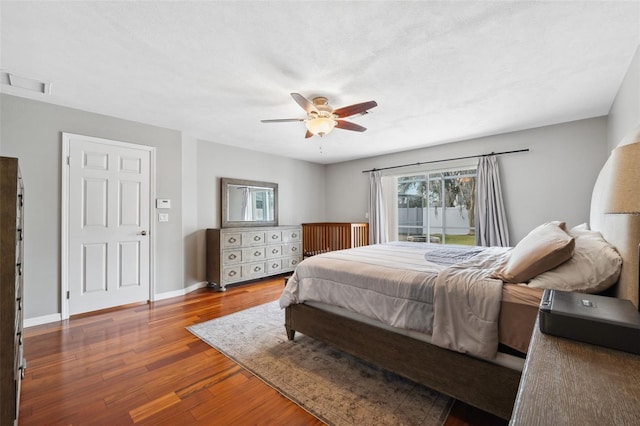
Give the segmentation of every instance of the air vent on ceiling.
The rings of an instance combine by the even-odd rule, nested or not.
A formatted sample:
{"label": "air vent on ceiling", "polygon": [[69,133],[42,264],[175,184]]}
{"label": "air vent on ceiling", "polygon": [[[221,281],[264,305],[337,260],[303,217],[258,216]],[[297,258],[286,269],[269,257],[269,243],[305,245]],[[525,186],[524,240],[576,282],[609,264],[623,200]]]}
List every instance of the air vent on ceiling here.
{"label": "air vent on ceiling", "polygon": [[49,82],[23,76],[13,73],[0,70],[0,84],[7,85],[16,88],[38,93],[45,95],[51,95],[51,83]]}

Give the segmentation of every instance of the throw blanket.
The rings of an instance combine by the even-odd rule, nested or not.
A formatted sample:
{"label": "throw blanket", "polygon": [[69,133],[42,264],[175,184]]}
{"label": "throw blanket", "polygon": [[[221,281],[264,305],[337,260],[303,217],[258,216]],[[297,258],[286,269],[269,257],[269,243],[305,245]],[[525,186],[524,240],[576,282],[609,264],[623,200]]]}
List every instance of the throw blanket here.
{"label": "throw blanket", "polygon": [[[394,242],[326,253],[308,258],[298,265],[280,298],[281,309],[297,302],[313,301],[338,306],[361,314],[395,327],[410,329],[432,335],[432,343],[446,348],[490,359],[495,357],[498,344],[498,320],[502,291],[502,281],[487,278],[506,258],[507,248],[484,249],[467,260],[448,266],[425,260],[425,253],[435,246],[428,244]],[[469,249],[478,250],[477,246]]]}

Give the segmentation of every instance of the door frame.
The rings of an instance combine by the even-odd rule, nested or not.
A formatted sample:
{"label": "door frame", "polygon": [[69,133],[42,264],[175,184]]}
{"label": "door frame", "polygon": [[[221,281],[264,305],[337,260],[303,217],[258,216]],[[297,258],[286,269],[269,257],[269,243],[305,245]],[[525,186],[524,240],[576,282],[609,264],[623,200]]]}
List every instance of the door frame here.
{"label": "door frame", "polygon": [[69,170],[70,140],[75,137],[83,139],[87,141],[114,146],[148,151],[150,155],[149,181],[150,185],[149,210],[149,301],[154,301],[155,289],[155,262],[156,244],[155,233],[156,229],[154,201],[156,197],[156,151],[155,147],[71,133],[62,132],[61,183],[61,263],[60,267],[61,273],[60,285],[61,315],[62,320],[69,319],[69,300],[67,296],[69,291],[69,222]]}

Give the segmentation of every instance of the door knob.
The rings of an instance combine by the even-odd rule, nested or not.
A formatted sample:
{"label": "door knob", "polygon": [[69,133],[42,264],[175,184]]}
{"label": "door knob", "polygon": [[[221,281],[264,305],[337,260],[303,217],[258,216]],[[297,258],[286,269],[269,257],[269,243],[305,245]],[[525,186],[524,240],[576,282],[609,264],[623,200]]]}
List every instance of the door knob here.
{"label": "door knob", "polygon": [[147,234],[147,231],[145,230],[142,231],[138,234],[144,236],[148,235]]}

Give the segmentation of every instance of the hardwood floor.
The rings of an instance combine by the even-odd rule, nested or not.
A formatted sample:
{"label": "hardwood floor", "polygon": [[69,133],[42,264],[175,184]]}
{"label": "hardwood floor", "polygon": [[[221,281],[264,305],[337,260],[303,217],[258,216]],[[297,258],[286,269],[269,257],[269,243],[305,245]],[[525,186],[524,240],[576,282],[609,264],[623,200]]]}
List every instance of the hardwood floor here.
{"label": "hardwood floor", "polygon": [[[33,425],[128,424],[202,425],[251,424],[322,425],[318,420],[186,330],[187,326],[232,313],[277,299],[282,291],[283,279],[277,278],[229,288],[223,293],[202,289],[183,296],[152,303],[109,310],[73,318],[64,322],[27,328],[25,335],[25,355],[28,366],[22,388],[19,423],[23,426]],[[449,426],[474,425],[505,425],[505,421],[457,402],[445,424]]]}

